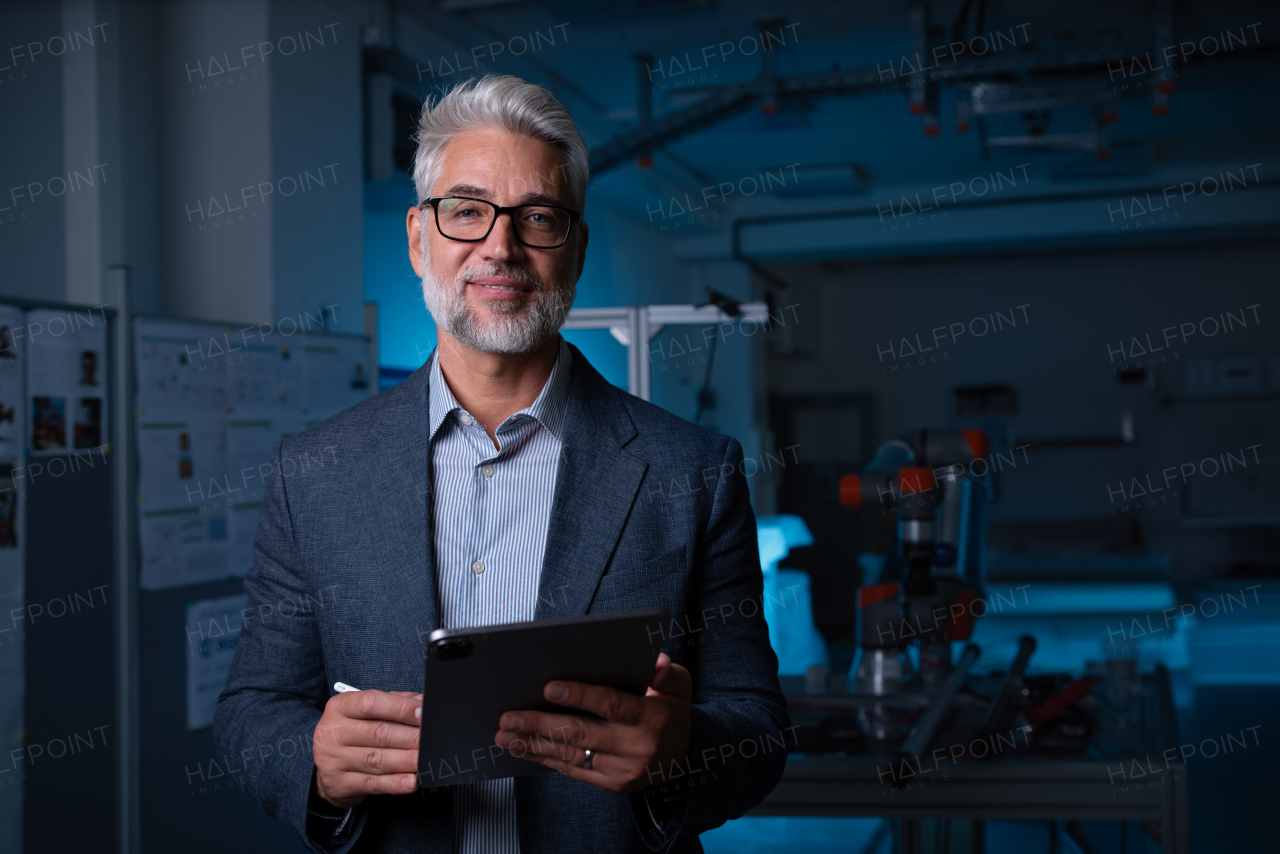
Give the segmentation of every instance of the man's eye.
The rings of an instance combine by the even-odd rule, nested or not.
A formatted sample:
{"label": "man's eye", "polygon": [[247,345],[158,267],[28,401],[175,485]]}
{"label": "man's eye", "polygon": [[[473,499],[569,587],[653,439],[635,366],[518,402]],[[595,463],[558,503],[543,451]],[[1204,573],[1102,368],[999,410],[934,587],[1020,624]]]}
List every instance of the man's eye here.
{"label": "man's eye", "polygon": [[524,221],[531,226],[540,227],[549,227],[557,224],[559,219],[556,211],[548,209],[526,209],[523,216]]}

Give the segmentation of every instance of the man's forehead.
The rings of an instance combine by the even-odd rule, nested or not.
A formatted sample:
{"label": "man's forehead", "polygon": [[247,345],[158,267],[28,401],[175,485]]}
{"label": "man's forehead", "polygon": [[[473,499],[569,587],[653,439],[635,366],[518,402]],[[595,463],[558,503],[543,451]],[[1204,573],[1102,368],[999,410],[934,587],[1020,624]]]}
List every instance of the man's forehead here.
{"label": "man's forehead", "polygon": [[496,201],[532,197],[568,199],[567,165],[562,155],[554,146],[531,137],[489,129],[461,134],[445,145],[432,193],[467,195]]}

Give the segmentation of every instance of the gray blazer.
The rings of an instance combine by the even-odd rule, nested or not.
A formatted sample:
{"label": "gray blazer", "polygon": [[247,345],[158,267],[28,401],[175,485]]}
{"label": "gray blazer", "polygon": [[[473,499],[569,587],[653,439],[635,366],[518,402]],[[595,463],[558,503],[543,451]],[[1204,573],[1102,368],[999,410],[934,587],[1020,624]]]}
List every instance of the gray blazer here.
{"label": "gray blazer", "polygon": [[[656,777],[653,790],[665,804],[663,833],[657,832],[642,794],[611,795],[555,771],[515,778],[521,854],[618,851],[701,852],[697,835],[753,809],[777,783],[784,765],[789,721],[765,624],[755,525],[737,441],[691,424],[608,384],[576,349],[535,616],[539,619],[663,605],[674,617],[664,649],[693,676],[692,739],[687,759]],[[426,636],[439,626],[431,533],[428,374],[424,366],[401,384],[277,444],[245,591],[249,603],[227,685],[219,698],[214,724],[215,744],[264,812],[292,824],[312,852],[452,853],[452,794],[446,786],[404,796],[370,796],[353,813],[354,828],[337,843],[306,827],[313,762],[309,741],[335,681],[384,690],[421,690]],[[427,694],[423,702],[449,702]]]}

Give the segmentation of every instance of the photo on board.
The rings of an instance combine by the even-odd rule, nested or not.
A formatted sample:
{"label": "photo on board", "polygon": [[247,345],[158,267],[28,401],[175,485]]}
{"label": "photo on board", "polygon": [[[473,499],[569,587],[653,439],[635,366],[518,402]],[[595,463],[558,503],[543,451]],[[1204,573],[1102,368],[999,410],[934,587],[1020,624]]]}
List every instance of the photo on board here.
{"label": "photo on board", "polygon": [[101,419],[102,399],[97,397],[80,398],[73,431],[75,448],[93,448],[100,445],[101,433]]}
{"label": "photo on board", "polygon": [[65,397],[37,396],[33,399],[32,446],[34,450],[61,450],[67,447],[66,438]]}

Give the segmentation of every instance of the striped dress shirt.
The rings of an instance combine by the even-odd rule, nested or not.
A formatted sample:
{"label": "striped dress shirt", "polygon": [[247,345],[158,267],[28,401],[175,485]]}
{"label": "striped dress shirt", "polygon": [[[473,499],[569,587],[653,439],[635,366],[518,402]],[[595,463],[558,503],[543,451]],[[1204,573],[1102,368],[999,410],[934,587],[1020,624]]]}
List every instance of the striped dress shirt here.
{"label": "striped dress shirt", "polygon": [[[563,337],[550,377],[531,406],[512,415],[496,428],[497,450],[480,423],[457,403],[442,375],[437,354],[432,357],[429,379],[429,411],[433,478],[433,540],[441,627],[450,629],[533,620],[561,447],[561,437],[573,357]],[[519,842],[513,777],[457,787],[454,797],[455,851],[461,854],[518,854]]]}

